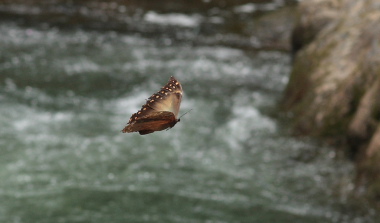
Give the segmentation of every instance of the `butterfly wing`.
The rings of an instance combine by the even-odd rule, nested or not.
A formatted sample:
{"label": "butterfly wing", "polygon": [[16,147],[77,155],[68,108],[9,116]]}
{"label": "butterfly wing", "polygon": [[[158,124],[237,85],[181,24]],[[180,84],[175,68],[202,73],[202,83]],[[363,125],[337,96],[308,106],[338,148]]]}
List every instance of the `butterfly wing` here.
{"label": "butterfly wing", "polygon": [[147,101],[138,112],[134,113],[129,120],[128,125],[121,132],[137,132],[137,131],[141,134],[147,134],[151,133],[155,131],[160,131],[173,126],[178,122],[178,115],[183,92],[181,84],[173,77],[171,77],[168,83],[157,92],[147,99]]}
{"label": "butterfly wing", "polygon": [[154,112],[147,115],[139,118],[132,122],[127,125],[122,131],[124,133],[134,132],[138,132],[142,135],[151,133],[155,131],[160,131],[169,128],[173,127],[178,121],[177,120],[172,112],[164,111],[160,111],[162,112]]}
{"label": "butterfly wing", "polygon": [[182,93],[183,93],[181,84],[173,77],[171,77],[168,82],[165,86],[161,88],[161,90],[151,96],[148,100],[147,105],[156,111],[168,111],[172,112],[175,116],[177,118],[178,118],[179,108],[180,110],[180,105],[182,97]]}

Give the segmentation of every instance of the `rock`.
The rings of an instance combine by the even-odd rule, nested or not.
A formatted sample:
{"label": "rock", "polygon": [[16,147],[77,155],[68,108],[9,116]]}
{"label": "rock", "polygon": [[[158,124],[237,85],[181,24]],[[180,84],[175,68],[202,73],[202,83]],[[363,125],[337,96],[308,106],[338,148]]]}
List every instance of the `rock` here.
{"label": "rock", "polygon": [[[298,25],[294,28],[292,37],[293,37],[292,41],[293,53],[294,53],[300,49],[305,45],[312,41],[319,31],[325,26],[337,19],[338,15],[339,1],[328,1],[315,1],[301,2],[298,9],[299,12]],[[324,10],[320,10],[320,8],[324,8]]]}
{"label": "rock", "polygon": [[380,198],[380,188],[372,185],[380,185],[380,34],[380,2],[376,0],[359,1],[355,0],[310,0],[300,2],[298,23],[293,32],[294,65],[282,104],[284,109],[294,117],[294,129],[296,133],[317,136],[327,137],[345,146],[347,152],[351,153],[357,164],[360,177],[358,177],[360,186],[371,188],[371,196]]}

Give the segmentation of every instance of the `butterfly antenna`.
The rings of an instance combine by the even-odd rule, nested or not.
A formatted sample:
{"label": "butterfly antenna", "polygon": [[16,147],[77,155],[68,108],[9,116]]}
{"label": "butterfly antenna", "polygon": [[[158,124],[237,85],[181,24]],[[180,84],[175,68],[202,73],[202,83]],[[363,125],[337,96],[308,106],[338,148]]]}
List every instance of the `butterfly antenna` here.
{"label": "butterfly antenna", "polygon": [[[191,109],[189,110],[183,114],[178,118],[178,123],[181,118],[182,117],[188,113],[192,110],[194,109]],[[172,127],[169,128],[165,130],[168,130],[172,128]]]}
{"label": "butterfly antenna", "polygon": [[192,110],[194,109],[191,109],[189,110],[180,116],[179,119],[181,118]]}

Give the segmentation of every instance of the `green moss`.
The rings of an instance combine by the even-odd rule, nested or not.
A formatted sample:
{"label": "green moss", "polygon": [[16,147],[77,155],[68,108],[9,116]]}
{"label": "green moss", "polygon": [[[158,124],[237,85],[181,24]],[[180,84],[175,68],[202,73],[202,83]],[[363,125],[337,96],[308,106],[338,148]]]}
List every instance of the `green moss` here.
{"label": "green moss", "polygon": [[308,75],[310,71],[310,65],[308,60],[304,60],[300,59],[295,61],[295,63],[292,70],[288,84],[285,90],[284,105],[285,110],[294,110],[294,106],[297,106],[303,99],[309,88],[309,79]]}
{"label": "green moss", "polygon": [[320,130],[319,136],[320,135],[323,137],[334,137],[339,136],[346,135],[347,129],[347,127],[349,123],[349,119],[346,117],[342,117],[341,114],[330,114],[328,118],[326,118],[322,128]]}
{"label": "green moss", "polygon": [[363,161],[363,163],[359,167],[364,174],[368,185],[367,186],[368,189],[367,192],[368,197],[375,200],[375,201],[380,202],[380,151],[377,151],[374,155],[367,159]]}

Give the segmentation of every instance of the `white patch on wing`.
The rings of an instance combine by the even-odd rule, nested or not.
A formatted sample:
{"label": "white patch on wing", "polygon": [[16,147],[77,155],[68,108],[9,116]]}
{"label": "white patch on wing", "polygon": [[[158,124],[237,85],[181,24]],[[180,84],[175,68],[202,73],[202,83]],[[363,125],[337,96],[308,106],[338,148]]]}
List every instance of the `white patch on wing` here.
{"label": "white patch on wing", "polygon": [[155,101],[155,103],[150,104],[150,107],[157,111],[168,111],[172,112],[175,116],[177,118],[179,111],[182,95],[177,93],[174,93],[167,96],[167,97],[161,100],[161,98],[159,101]]}

